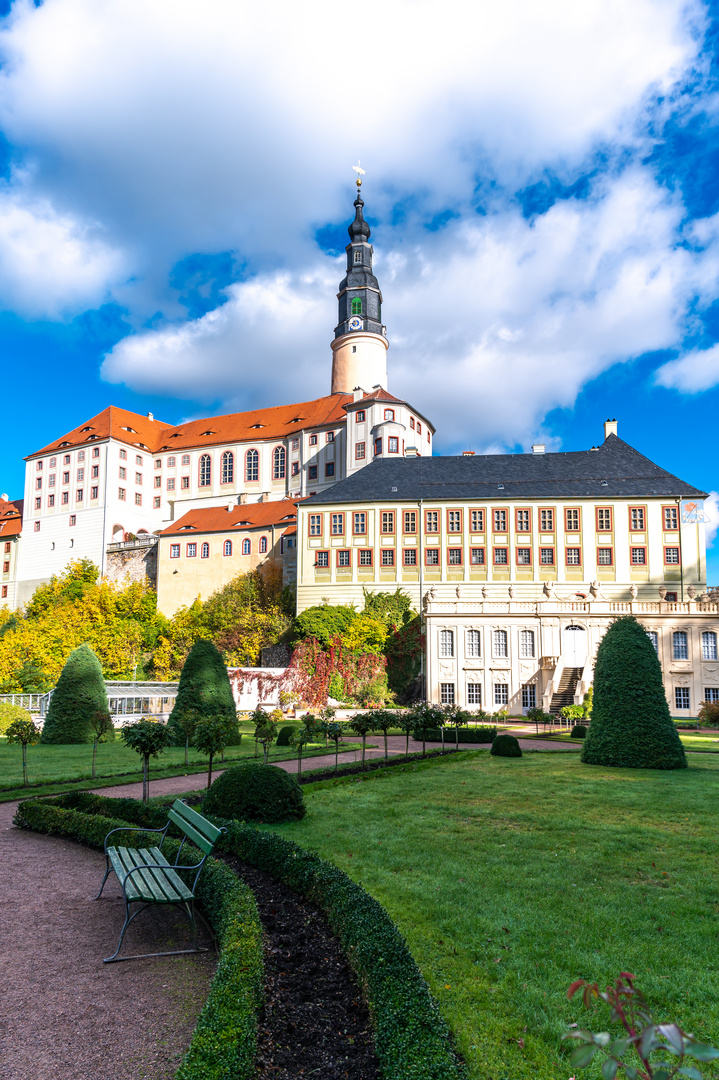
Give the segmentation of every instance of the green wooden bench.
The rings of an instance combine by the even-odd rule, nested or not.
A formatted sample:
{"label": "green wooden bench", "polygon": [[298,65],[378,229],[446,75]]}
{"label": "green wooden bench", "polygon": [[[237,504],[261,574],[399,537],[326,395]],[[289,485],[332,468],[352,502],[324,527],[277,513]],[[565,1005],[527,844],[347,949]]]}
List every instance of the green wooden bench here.
{"label": "green wooden bench", "polygon": [[[197,944],[196,913],[207,924],[199,911],[195,910],[195,890],[205,862],[220,835],[227,830],[216,827],[178,798],[168,813],[168,821],[163,829],[143,829],[141,831],[162,834],[158,846],[137,849],[118,846],[108,846],[109,837],[123,831],[138,831],[138,826],[114,829],[105,837],[106,872],[97,899],[101,897],[107,879],[111,871],[115,873],[122,889],[126,907],[125,920],[115,954],[102,961],[108,963],[154,956],[176,955],[208,951]],[[118,956],[127,929],[135,917],[149,905],[179,905],[189,919],[193,934],[193,948],[123,957]],[[174,825],[184,834],[174,864],[167,861],[161,849],[170,825]],[[180,864],[180,857],[184,844],[188,840],[205,854],[200,861],[189,865]],[[194,878],[190,887],[178,871],[194,872]],[[136,904],[141,904],[131,915],[131,907]]]}

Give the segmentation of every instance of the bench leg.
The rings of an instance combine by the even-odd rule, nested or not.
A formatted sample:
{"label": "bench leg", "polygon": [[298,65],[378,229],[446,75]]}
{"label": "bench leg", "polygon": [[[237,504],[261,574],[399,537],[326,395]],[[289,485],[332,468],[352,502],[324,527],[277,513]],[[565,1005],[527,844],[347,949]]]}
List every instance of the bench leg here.
{"label": "bench leg", "polygon": [[121,931],[117,948],[114,954],[110,957],[103,960],[103,963],[117,962],[117,960],[126,959],[132,958],[119,958],[118,954],[120,951],[125,934],[130,924],[136,916],[149,905],[145,903],[130,916],[130,905],[126,901],[126,912],[125,921]]}
{"label": "bench leg", "polygon": [[94,899],[99,900],[101,896],[106,882],[110,872],[112,868],[109,859],[106,855],[106,872],[102,882],[101,888],[98,894]]}
{"label": "bench leg", "polygon": [[[193,932],[193,948],[189,949],[156,952],[122,957],[118,955],[120,951],[125,934],[130,924],[139,913],[149,906],[155,906],[145,903],[130,916],[130,906],[126,901],[126,916],[116,951],[111,957],[104,959],[103,963],[121,962],[131,960],[152,957],[183,955],[208,952],[207,948],[198,946],[197,937],[197,927],[195,918],[194,901],[177,905],[182,909],[188,918]],[[201,916],[203,923],[207,926],[206,921]]]}

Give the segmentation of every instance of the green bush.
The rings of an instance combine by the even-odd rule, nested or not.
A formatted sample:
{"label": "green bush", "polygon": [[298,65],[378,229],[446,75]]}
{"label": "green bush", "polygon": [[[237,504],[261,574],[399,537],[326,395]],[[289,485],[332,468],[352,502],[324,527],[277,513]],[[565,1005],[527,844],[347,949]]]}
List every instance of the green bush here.
{"label": "green bush", "polygon": [[218,650],[211,641],[200,639],[192,646],[181,672],[176,701],[167,725],[177,746],[184,746],[187,736],[186,725],[211,716],[225,716],[232,729],[226,745],[239,745],[240,735],[234,699],[226,667]]}
{"label": "green bush", "polygon": [[323,648],[328,648],[335,637],[342,637],[353,622],[357,619],[359,614],[355,608],[349,605],[334,605],[324,604],[305,609],[295,620],[292,635],[294,642],[307,638],[315,638]]}
{"label": "green bush", "polygon": [[671,719],[658,658],[644,627],[632,616],[621,616],[610,625],[599,646],[595,665],[594,692],[591,727],[582,747],[581,760],[586,763],[615,767],[664,769],[687,768],[687,761],[679,736]]}
{"label": "green bush", "polygon": [[560,714],[563,719],[570,720],[582,720],[585,716],[585,710],[583,705],[569,705],[564,707],[560,710]]}
{"label": "green bush", "polygon": [[522,757],[522,751],[517,738],[509,734],[504,733],[498,735],[493,741],[490,752],[492,756],[515,757]]}
{"label": "green bush", "polygon": [[32,716],[30,712],[20,706],[4,702],[0,702],[0,735],[4,735],[8,727],[16,720],[28,721],[32,721]]}
{"label": "green bush", "polygon": [[95,654],[88,645],[84,644],[71,652],[64,666],[53,694],[43,728],[41,741],[45,744],[79,744],[93,741],[91,720],[97,712],[109,713],[109,709],[101,666]]}
{"label": "green bush", "polygon": [[698,712],[698,719],[700,726],[714,729],[719,728],[719,703],[704,701],[700,703],[700,708]]}
{"label": "green bush", "polygon": [[571,737],[581,739],[585,739],[588,733],[588,729],[585,725],[577,724],[572,729],[571,733]]}
{"label": "green bush", "polygon": [[290,736],[295,732],[295,725],[286,725],[279,729],[276,741],[276,746],[290,746],[289,742]]}
{"label": "green bush", "polygon": [[224,818],[260,821],[270,823],[302,818],[305,813],[303,792],[295,778],[276,766],[253,762],[247,762],[228,769],[214,781],[203,802],[203,812]]}
{"label": "green bush", "polygon": [[[486,744],[494,741],[497,735],[497,728],[493,726],[482,726],[461,728],[445,727],[445,741],[451,743],[457,741],[464,743]],[[429,729],[426,733],[426,741],[441,741],[442,735],[439,729]],[[416,741],[422,741],[422,734],[415,731],[412,738]],[[458,733],[458,740],[455,738]]]}

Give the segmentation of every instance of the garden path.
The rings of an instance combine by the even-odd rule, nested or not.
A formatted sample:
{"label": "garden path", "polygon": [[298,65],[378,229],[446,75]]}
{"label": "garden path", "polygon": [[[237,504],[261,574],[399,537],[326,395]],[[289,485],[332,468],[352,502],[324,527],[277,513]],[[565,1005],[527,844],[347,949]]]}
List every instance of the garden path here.
{"label": "garden path", "polygon": [[[94,902],[105,868],[102,854],[69,841],[11,827],[17,803],[0,804],[0,925],[4,942],[0,962],[0,1070],[3,1080],[166,1080],[173,1076],[189,1043],[200,1009],[206,999],[215,964],[214,954],[151,959],[108,965],[100,961],[114,951],[125,912],[114,877],[109,880],[101,901]],[[130,953],[177,947],[175,943],[187,941],[186,921],[179,914],[160,909],[138,916],[126,938]]]}

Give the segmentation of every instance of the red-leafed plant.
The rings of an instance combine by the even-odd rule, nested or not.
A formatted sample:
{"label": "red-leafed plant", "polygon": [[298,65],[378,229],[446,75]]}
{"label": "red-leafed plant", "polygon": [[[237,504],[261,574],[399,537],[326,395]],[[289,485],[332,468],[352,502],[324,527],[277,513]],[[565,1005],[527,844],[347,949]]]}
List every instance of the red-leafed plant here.
{"label": "red-leafed plant", "polygon": [[[571,1055],[571,1066],[578,1068],[586,1067],[598,1052],[607,1055],[602,1067],[602,1080],[613,1080],[621,1068],[627,1080],[671,1080],[679,1075],[690,1080],[702,1080],[702,1073],[692,1065],[684,1064],[688,1057],[704,1063],[719,1058],[719,1050],[699,1041],[672,1022],[657,1024],[642,993],[635,986],[635,975],[622,971],[615,984],[601,991],[596,983],[591,984],[582,978],[572,983],[567,994],[569,1000],[581,989],[585,1007],[589,1008],[598,998],[610,1006],[610,1020],[621,1025],[625,1033],[616,1037],[608,1032],[593,1033],[585,1029],[577,1028],[566,1033],[564,1038],[578,1039],[582,1043]],[[655,1060],[658,1053],[664,1060]],[[669,1054],[675,1060],[665,1060]]]}
{"label": "red-leafed plant", "polygon": [[357,654],[345,648],[340,638],[334,638],[325,650],[315,638],[305,638],[299,642],[293,651],[288,675],[292,671],[292,684],[300,699],[312,706],[324,706],[327,702],[330,681],[335,673],[340,676],[344,686],[346,697],[365,703],[363,699],[375,700],[389,696],[386,685],[386,662],[384,656],[370,653]]}

